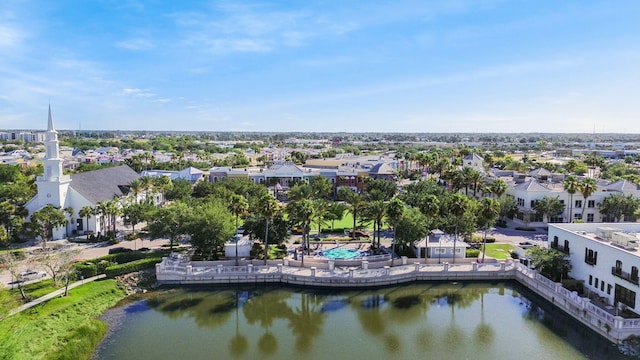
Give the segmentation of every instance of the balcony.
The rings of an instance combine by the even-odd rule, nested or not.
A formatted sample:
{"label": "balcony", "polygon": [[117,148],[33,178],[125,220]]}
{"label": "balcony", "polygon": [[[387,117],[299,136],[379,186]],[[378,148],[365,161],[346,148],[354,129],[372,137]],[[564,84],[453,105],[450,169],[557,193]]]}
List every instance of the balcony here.
{"label": "balcony", "polygon": [[585,263],[589,264],[590,265],[596,265],[596,261],[595,257],[586,257],[585,259]]}
{"label": "balcony", "polygon": [[636,285],[640,284],[639,278],[637,274],[631,274],[627,272],[622,271],[620,268],[612,267],[612,275],[621,278],[630,282]]}
{"label": "balcony", "polygon": [[571,254],[570,253],[569,246],[565,247],[558,244],[552,243],[550,247],[561,252],[567,255]]}

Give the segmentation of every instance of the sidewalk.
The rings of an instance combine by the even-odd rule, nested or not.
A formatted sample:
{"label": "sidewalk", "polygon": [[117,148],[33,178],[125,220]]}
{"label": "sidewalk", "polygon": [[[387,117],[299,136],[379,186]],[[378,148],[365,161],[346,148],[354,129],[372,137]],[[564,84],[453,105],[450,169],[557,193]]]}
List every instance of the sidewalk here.
{"label": "sidewalk", "polygon": [[[39,298],[23,305],[15,309],[11,310],[7,316],[11,316],[21,312],[35,306],[54,298],[64,294],[65,289],[64,287],[60,289]],[[85,283],[91,282],[99,279],[106,278],[106,274],[103,274],[85,279],[69,284],[68,289],[70,290]]]}

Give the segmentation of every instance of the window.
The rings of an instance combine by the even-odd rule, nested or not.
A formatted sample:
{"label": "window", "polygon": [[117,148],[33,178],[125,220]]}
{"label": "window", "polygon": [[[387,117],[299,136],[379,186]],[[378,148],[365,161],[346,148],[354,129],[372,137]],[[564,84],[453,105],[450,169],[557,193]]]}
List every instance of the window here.
{"label": "window", "polygon": [[577,220],[581,220],[582,218],[582,214],[580,213],[575,213],[574,215],[574,219]]}
{"label": "window", "polygon": [[585,263],[592,265],[596,265],[597,263],[597,251],[595,251],[591,249],[585,248],[585,260],[584,258]]}
{"label": "window", "polygon": [[599,285],[599,279],[597,278],[595,278],[594,285],[595,288],[597,289]]}
{"label": "window", "polygon": [[632,308],[636,307],[635,306],[636,294],[637,293],[617,284],[615,286],[615,292],[614,299],[615,303],[620,302]]}
{"label": "window", "polygon": [[589,275],[589,282],[588,282],[590,286],[593,284],[593,276],[591,275]]}
{"label": "window", "polygon": [[609,284],[607,286],[607,294],[609,295],[611,294],[612,286],[613,285]]}
{"label": "window", "polygon": [[638,268],[636,266],[632,266],[631,268],[631,272],[630,276],[631,280],[636,282],[637,283],[639,279],[638,278]]}
{"label": "window", "polygon": [[565,201],[564,203],[564,200],[560,200],[560,203],[564,205]]}
{"label": "window", "polygon": [[517,198],[517,205],[520,206],[524,206],[524,199],[520,198]]}
{"label": "window", "polygon": [[530,203],[530,207],[533,208],[534,208],[537,201],[535,200],[531,200]]}
{"label": "window", "polygon": [[446,253],[446,249],[444,248],[437,248],[435,249],[437,254],[444,254]]}
{"label": "window", "polygon": [[595,206],[595,200],[588,200],[587,207],[590,208],[594,208]]}
{"label": "window", "polygon": [[582,200],[575,200],[575,206],[573,207],[578,208],[582,208]]}
{"label": "window", "polygon": [[585,221],[590,222],[594,222],[594,214],[587,214],[587,220]]}
{"label": "window", "polygon": [[83,219],[77,219],[77,224],[76,226],[77,230],[83,230]]}
{"label": "window", "polygon": [[605,282],[603,281],[602,280],[600,290],[604,292]]}
{"label": "window", "polygon": [[462,249],[460,248],[456,248],[455,251],[456,254],[460,254]]}

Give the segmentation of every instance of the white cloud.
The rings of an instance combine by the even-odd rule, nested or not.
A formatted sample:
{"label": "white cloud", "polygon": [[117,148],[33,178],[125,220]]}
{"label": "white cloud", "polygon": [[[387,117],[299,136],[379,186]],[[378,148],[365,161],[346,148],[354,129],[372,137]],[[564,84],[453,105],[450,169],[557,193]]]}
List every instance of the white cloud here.
{"label": "white cloud", "polygon": [[150,41],[146,39],[138,38],[133,38],[135,39],[130,39],[117,42],[115,46],[129,50],[135,51],[139,51],[151,49],[156,46]]}
{"label": "white cloud", "polygon": [[10,47],[18,45],[25,37],[25,34],[19,30],[5,25],[0,24],[0,47]]}

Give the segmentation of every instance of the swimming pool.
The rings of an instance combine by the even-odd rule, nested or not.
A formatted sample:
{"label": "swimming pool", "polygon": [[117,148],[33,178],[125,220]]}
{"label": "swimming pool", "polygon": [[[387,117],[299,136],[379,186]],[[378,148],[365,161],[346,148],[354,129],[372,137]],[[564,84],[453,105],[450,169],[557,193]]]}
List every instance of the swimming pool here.
{"label": "swimming pool", "polygon": [[360,251],[355,249],[341,248],[334,248],[320,252],[320,255],[332,260],[337,259],[351,259],[363,257],[365,256],[365,252]]}

